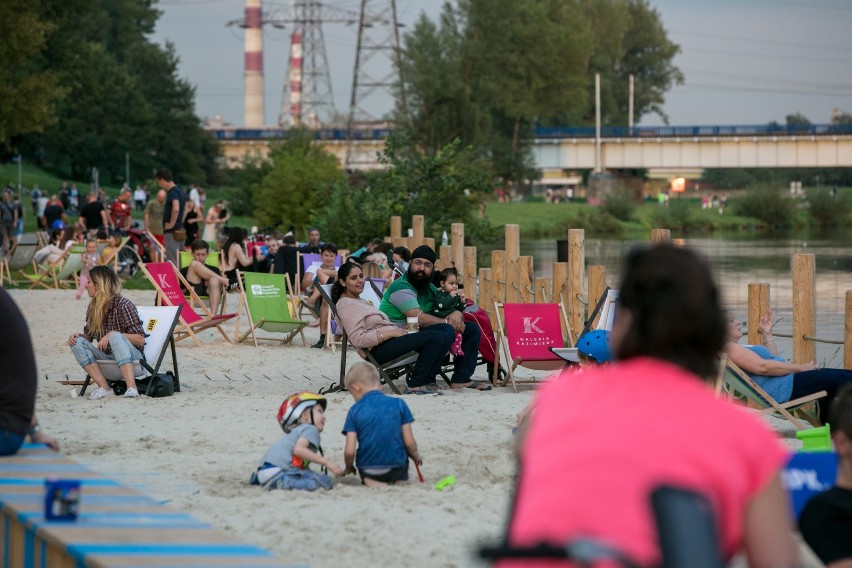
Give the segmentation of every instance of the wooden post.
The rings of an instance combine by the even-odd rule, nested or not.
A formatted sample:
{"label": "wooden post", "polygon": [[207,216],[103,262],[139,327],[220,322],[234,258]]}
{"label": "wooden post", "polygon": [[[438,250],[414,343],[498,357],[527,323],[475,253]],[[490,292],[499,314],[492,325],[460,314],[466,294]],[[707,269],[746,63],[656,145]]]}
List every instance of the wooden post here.
{"label": "wooden post", "polygon": [[[606,287],[606,267],[598,265],[589,266],[588,281],[588,313],[590,314],[601,298]],[[597,322],[595,321],[589,323],[592,329],[593,329]]]}
{"label": "wooden post", "polygon": [[476,282],[477,258],[477,248],[472,246],[466,246],[464,249],[464,262],[461,271],[462,272],[465,296],[475,302],[477,297]]}
{"label": "wooden post", "polygon": [[452,253],[450,245],[442,245],[439,250],[439,255],[435,267],[436,270],[442,270],[451,266],[452,257]]}
{"label": "wooden post", "polygon": [[518,273],[517,284],[519,289],[518,294],[520,301],[524,303],[530,303],[534,301],[534,270],[533,265],[534,261],[532,256],[520,256],[517,263],[518,269]]}
{"label": "wooden post", "polygon": [[577,337],[583,326],[585,311],[583,303],[584,293],[584,267],[585,263],[584,252],[584,229],[568,229],[568,239],[569,255],[568,259],[569,269],[569,280],[570,300],[568,304],[568,318],[573,337]]}
{"label": "wooden post", "polygon": [[537,303],[551,303],[550,292],[552,284],[551,285],[551,280],[545,277],[537,277],[535,280],[535,293],[533,301]]}
{"label": "wooden post", "polygon": [[667,243],[671,242],[671,233],[669,229],[652,229],[651,237],[651,241],[652,245],[663,243]]}
{"label": "wooden post", "polygon": [[424,234],[424,215],[412,215],[412,226],[413,234],[409,241],[412,249],[417,247],[423,244]]}
{"label": "wooden post", "polygon": [[519,257],[510,257],[507,252],[504,263],[505,291],[506,303],[522,303],[520,286],[519,261]]}
{"label": "wooden post", "polygon": [[478,304],[480,308],[486,311],[492,324],[492,328],[496,328],[496,317],[494,316],[493,295],[493,291],[492,268],[479,268],[479,275],[478,298]]}
{"label": "wooden post", "polygon": [[570,299],[569,270],[569,266],[567,262],[554,262],[552,270],[552,278],[551,301],[564,304],[567,311],[567,305]]}
{"label": "wooden post", "polygon": [[844,343],[844,369],[852,369],[852,290],[847,290],[845,297],[845,320]]}
{"label": "wooden post", "polygon": [[435,248],[435,239],[433,238],[424,238],[422,244],[424,244],[430,247],[434,252]]}
{"label": "wooden post", "polygon": [[768,283],[750,283],[748,286],[748,307],[747,322],[748,335],[747,340],[750,345],[762,345],[762,340],[759,331],[759,324],[761,317],[769,311],[770,307],[770,287]]}
{"label": "wooden post", "polygon": [[[501,250],[492,250],[492,262],[491,266],[492,276],[492,303],[496,302],[501,303],[505,302],[506,297],[505,286],[505,251]],[[493,310],[493,305],[488,306]]]}
{"label": "wooden post", "polygon": [[793,254],[792,263],[793,326],[793,361],[800,364],[816,361],[816,350],[814,341],[804,339],[805,335],[813,337],[815,333],[815,254]]}
{"label": "wooden post", "polygon": [[398,239],[402,237],[402,233],[401,216],[391,216],[390,221],[390,234],[392,244],[394,239]]}
{"label": "wooden post", "polygon": [[515,224],[507,224],[504,229],[505,241],[505,250],[507,258],[517,258],[520,254],[520,234],[519,225]]}
{"label": "wooden post", "polygon": [[451,238],[450,243],[452,250],[451,259],[456,269],[460,271],[464,268],[464,236],[465,232],[463,223],[453,223],[451,226]]}

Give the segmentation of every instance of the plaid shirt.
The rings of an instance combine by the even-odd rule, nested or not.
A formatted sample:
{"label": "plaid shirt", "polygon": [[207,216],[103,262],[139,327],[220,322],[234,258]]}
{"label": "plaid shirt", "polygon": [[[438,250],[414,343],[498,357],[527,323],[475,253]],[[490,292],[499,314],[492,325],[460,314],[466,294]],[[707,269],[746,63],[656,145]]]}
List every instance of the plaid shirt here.
{"label": "plaid shirt", "polygon": [[[89,325],[89,314],[87,310],[87,320],[83,332],[84,336],[96,343],[104,336],[112,331],[117,331],[124,334],[138,334],[144,338],[145,335],[142,323],[135,305],[129,300],[119,295],[115,296],[111,305],[106,314],[103,326],[103,333],[99,336],[94,336]],[[110,353],[111,349],[108,345],[104,353]],[[141,352],[143,348],[139,348]]]}

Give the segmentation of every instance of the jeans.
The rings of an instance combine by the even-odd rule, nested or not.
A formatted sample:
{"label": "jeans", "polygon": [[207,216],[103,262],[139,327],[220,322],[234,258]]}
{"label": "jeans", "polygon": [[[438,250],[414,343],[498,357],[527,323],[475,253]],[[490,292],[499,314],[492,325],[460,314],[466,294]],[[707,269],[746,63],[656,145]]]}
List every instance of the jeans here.
{"label": "jeans", "polygon": [[828,393],[826,399],[819,401],[819,419],[824,424],[830,422],[830,407],[840,388],[847,384],[852,383],[852,371],[843,369],[824,368],[815,370],[801,372],[794,374],[791,399],[795,399],[824,390]]}
{"label": "jeans", "polygon": [[470,382],[477,363],[479,345],[481,337],[481,332],[478,325],[473,322],[465,322],[465,328],[462,334],[462,349],[465,354],[461,357],[456,357],[454,363],[454,371],[451,382],[461,384]]}
{"label": "jeans", "polygon": [[397,358],[411,351],[416,351],[419,355],[412,372],[407,379],[408,387],[419,387],[436,383],[436,376],[456,334],[449,324],[437,324],[421,328],[418,332],[390,339],[371,349],[371,355],[381,364]]}
{"label": "jeans", "polygon": [[112,352],[108,354],[98,349],[92,342],[88,341],[83,336],[78,336],[75,345],[70,346],[72,353],[81,367],[85,367],[96,362],[98,360],[104,360],[108,359],[115,360],[116,364],[120,367],[125,364],[141,360],[143,356],[138,349],[130,343],[128,339],[118,332],[114,332],[110,336],[109,344]]}
{"label": "jeans", "polygon": [[8,456],[16,454],[23,442],[23,437],[8,431],[0,430],[0,456]]}

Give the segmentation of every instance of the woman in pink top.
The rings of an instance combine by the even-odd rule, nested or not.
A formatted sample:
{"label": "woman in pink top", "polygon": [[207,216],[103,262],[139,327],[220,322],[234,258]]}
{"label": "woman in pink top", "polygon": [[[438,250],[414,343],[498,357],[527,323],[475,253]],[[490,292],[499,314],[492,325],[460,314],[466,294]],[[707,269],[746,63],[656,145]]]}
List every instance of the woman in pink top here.
{"label": "woman in pink top", "polygon": [[615,363],[606,370],[591,369],[574,376],[564,375],[542,387],[519,455],[520,469],[516,501],[509,527],[509,544],[522,547],[541,542],[561,545],[581,537],[607,544],[641,565],[658,565],[661,559],[650,499],[651,492],[660,485],[671,485],[704,494],[714,509],[722,554],[727,558],[743,549],[752,568],[793,566],[797,561],[788,502],[778,474],[788,457],[775,435],[759,419],[727,401],[718,400],[700,378],[714,376],[725,338],[726,323],[707,262],[688,249],[665,245],[631,251],[626,260],[611,343]]}

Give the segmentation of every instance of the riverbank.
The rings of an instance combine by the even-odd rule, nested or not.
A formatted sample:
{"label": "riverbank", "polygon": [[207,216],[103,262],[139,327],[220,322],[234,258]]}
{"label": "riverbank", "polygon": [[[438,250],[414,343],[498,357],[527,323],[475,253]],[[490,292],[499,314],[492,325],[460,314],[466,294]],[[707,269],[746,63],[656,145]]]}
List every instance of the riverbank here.
{"label": "riverbank", "polygon": [[[246,483],[264,450],[282,435],[274,417],[284,396],[298,390],[316,391],[338,378],[340,355],[301,346],[229,345],[211,331],[201,334],[201,348],[182,341],[177,350],[183,391],[169,398],[91,401],[71,396],[72,387],[57,383],[59,376],[83,377],[66,344],[67,335],[82,327],[87,301],[73,301],[73,291],[10,291],[29,323],[40,375],[37,409],[44,431],[59,438],[64,453],[86,465],[253,544],[269,548],[290,562],[314,567],[367,566],[388,558],[398,566],[481,566],[472,555],[479,542],[503,534],[515,473],[513,429],[515,414],[531,400],[534,391],[497,388],[488,392],[442,390],[442,396],[405,396],[416,420],[413,427],[424,462],[425,482],[378,490],[363,488],[354,477],[343,478],[331,492],[263,491]],[[329,395],[326,427],[322,439],[324,455],[342,464],[344,438],[340,433],[346,413],[354,402],[346,392]],[[790,426],[770,418],[790,448],[798,445]],[[151,304],[151,291],[127,291],[128,298],[140,304]],[[447,490],[436,491],[434,483],[452,474],[457,482]],[[316,328],[306,330],[308,345],[318,339]],[[474,377],[484,379],[484,367]],[[84,493],[80,508],[87,507]]]}

